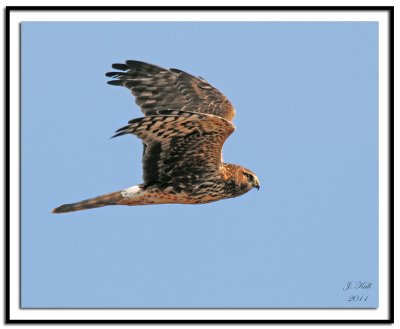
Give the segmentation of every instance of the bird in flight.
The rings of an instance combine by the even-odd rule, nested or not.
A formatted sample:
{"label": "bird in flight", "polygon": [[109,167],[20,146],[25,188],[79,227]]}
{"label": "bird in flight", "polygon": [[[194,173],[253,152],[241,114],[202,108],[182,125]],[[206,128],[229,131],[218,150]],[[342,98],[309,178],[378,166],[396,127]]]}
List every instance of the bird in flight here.
{"label": "bird in flight", "polygon": [[113,205],[126,205],[130,206],[158,204],[202,204],[239,196],[255,188],[260,189],[258,177],[250,170],[235,164],[224,163],[222,157],[222,145],[235,129],[232,120],[235,114],[235,110],[229,100],[219,91],[201,77],[196,77],[177,69],[167,69],[140,61],[129,60],[124,64],[113,64],[112,68],[118,71],[106,73],[106,76],[112,78],[107,84],[127,87],[136,98],[136,102],[144,113],[144,117],[134,119],[117,131],[113,137],[129,134],[133,134],[142,140],[144,149],[142,161],[143,173],[143,183],[122,190],[75,203],[62,205],[54,209],[52,213],[61,213]]}

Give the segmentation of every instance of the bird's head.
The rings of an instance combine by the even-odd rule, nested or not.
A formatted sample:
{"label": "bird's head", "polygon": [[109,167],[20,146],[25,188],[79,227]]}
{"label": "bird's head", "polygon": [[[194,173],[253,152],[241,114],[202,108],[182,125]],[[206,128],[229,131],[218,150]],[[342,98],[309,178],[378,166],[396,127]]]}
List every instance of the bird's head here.
{"label": "bird's head", "polygon": [[260,185],[258,177],[251,171],[245,168],[241,168],[241,170],[239,173],[239,177],[238,177],[243,189],[247,191],[251,190],[253,188],[257,188],[258,191],[260,189]]}
{"label": "bird's head", "polygon": [[255,173],[248,169],[241,166],[236,165],[232,164],[224,164],[224,168],[223,170],[225,174],[226,186],[226,193],[231,194],[231,196],[238,196],[248,192],[249,191],[254,188],[260,189],[260,185],[259,180]]}

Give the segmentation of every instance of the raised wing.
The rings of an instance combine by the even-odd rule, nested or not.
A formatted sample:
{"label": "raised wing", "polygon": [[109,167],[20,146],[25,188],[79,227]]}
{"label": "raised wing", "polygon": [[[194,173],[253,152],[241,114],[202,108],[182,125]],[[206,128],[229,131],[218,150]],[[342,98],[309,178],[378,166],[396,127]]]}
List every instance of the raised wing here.
{"label": "raised wing", "polygon": [[234,125],[228,121],[217,116],[184,111],[170,110],[159,110],[156,115],[131,120],[128,125],[118,130],[114,137],[130,133],[142,139],[145,146],[143,158],[143,179],[146,186],[156,183],[161,185],[166,184],[182,188],[187,181],[203,180],[207,175],[214,175],[219,172],[222,163],[221,152],[223,144],[228,137],[235,129]]}
{"label": "raised wing", "polygon": [[231,122],[235,114],[235,111],[232,105],[224,95],[201,77],[195,77],[185,72],[175,69],[166,69],[150,64],[138,61],[129,60],[124,64],[112,64],[113,69],[120,70],[119,72],[109,72],[105,75],[116,79],[107,82],[112,85],[124,86],[130,89],[142,111],[146,115],[152,115],[158,110],[180,110],[217,115]]}

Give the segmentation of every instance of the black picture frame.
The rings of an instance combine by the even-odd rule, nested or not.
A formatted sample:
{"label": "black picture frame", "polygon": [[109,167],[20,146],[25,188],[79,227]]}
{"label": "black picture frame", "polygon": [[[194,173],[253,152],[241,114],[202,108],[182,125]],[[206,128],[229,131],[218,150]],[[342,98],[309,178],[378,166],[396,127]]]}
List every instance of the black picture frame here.
{"label": "black picture frame", "polygon": [[[4,83],[5,89],[5,135],[5,170],[4,174],[5,180],[5,289],[5,323],[10,324],[245,324],[270,324],[274,323],[285,324],[374,324],[394,323],[394,210],[394,162],[393,158],[394,154],[394,6],[388,6],[265,6],[230,6],[210,7],[188,6],[143,6],[139,7],[129,6],[84,6],[80,7],[74,6],[10,6],[5,8],[5,79]],[[379,11],[388,13],[389,21],[389,47],[388,51],[389,57],[389,79],[388,83],[389,101],[389,121],[388,125],[389,155],[388,163],[389,201],[389,233],[388,237],[389,249],[389,277],[388,281],[389,287],[389,318],[382,320],[369,320],[365,319],[351,320],[340,319],[320,320],[289,320],[285,319],[273,320],[234,320],[230,319],[220,320],[201,319],[195,320],[156,320],[152,319],[142,320],[78,320],[74,319],[62,320],[18,320],[10,318],[10,96],[10,15],[17,11],[122,11],[120,10],[143,11],[149,11],[153,10],[162,11],[280,11]]]}

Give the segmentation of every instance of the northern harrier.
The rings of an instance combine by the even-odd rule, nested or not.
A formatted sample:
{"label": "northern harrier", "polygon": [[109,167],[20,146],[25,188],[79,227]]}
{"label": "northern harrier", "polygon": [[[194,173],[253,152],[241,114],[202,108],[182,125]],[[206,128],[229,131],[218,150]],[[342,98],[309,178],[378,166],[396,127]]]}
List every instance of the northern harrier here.
{"label": "northern harrier", "polygon": [[112,64],[113,68],[119,71],[106,73],[107,77],[115,78],[107,84],[126,87],[130,89],[145,116],[131,120],[127,126],[117,130],[115,137],[127,134],[133,134],[140,138],[144,144],[143,157],[143,183],[112,193],[71,204],[66,204],[54,209],[54,214],[112,205],[141,205],[174,203],[183,204],[201,204],[239,196],[255,187],[259,189],[260,185],[257,176],[251,171],[238,165],[223,163],[221,150],[225,141],[236,128],[231,121],[236,113],[233,106],[225,96],[201,77],[196,77],[177,69],[166,69],[143,62],[129,60],[124,64]]}

